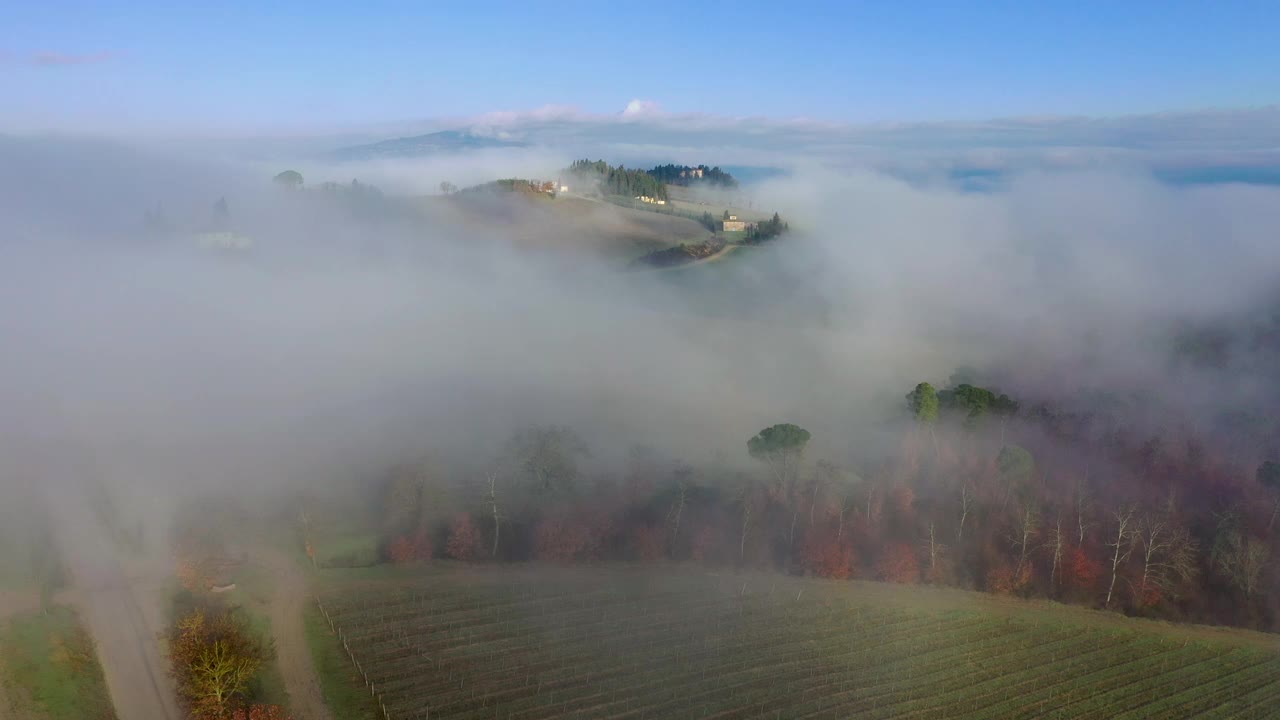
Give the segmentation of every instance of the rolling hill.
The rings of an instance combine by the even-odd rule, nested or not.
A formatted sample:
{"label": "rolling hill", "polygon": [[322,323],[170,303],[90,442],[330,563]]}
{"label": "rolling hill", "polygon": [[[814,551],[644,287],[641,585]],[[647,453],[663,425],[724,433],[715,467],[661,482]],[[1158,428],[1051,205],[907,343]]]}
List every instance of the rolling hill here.
{"label": "rolling hill", "polygon": [[453,196],[423,198],[423,209],[439,219],[472,232],[488,234],[523,249],[557,252],[616,260],[630,260],[656,250],[682,244],[704,242],[713,236],[707,229],[695,221],[682,217],[622,207],[597,200],[580,197],[562,196],[554,198],[539,194],[511,192],[464,192]]}
{"label": "rolling hill", "polygon": [[474,134],[463,131],[449,130],[415,136],[392,139],[370,144],[359,145],[336,149],[329,154],[331,159],[342,161],[352,161],[376,159],[410,158],[483,149],[525,147],[527,143]]}

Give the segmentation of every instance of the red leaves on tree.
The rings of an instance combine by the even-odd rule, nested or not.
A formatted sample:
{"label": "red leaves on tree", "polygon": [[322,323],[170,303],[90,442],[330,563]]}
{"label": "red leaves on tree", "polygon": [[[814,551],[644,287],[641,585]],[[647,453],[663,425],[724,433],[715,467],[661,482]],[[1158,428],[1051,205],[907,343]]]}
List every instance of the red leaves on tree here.
{"label": "red leaves on tree", "polygon": [[539,523],[535,531],[535,555],[539,560],[564,563],[579,561],[590,561],[598,559],[606,537],[611,529],[608,521],[600,518],[591,518],[580,514],[576,516],[553,515]]}
{"label": "red leaves on tree", "polygon": [[1066,550],[1063,571],[1063,578],[1066,584],[1072,587],[1087,591],[1095,589],[1098,580],[1102,573],[1102,567],[1100,562],[1091,558],[1082,547],[1074,547]]}
{"label": "red leaves on tree", "polygon": [[479,534],[469,513],[460,513],[454,518],[446,545],[446,553],[448,557],[461,561],[472,561],[476,556],[479,543]]}
{"label": "red leaves on tree", "polygon": [[850,538],[846,535],[843,541],[837,541],[834,531],[810,533],[802,550],[801,563],[808,572],[818,577],[838,579],[846,579],[854,575],[854,555]]}
{"label": "red leaves on tree", "polygon": [[283,708],[277,705],[266,705],[259,704],[240,708],[233,712],[230,720],[292,720],[292,716],[288,715]]}
{"label": "red leaves on tree", "polygon": [[1149,583],[1143,588],[1138,588],[1135,592],[1135,604],[1140,608],[1148,608],[1159,604],[1163,597],[1163,594],[1159,588]]}
{"label": "red leaves on tree", "polygon": [[1007,595],[1021,593],[1029,589],[1033,576],[1032,569],[1030,563],[1024,563],[1020,570],[1016,569],[1010,564],[1006,562],[1001,562],[987,572],[987,580],[988,590],[995,593]]}
{"label": "red leaves on tree", "polygon": [[914,548],[910,544],[898,543],[886,546],[876,567],[876,574],[880,579],[890,582],[908,584],[918,582],[920,575],[919,565]]}
{"label": "red leaves on tree", "polygon": [[643,563],[655,563],[662,560],[665,550],[665,535],[661,528],[650,526],[638,526],[631,531],[631,542],[635,553],[636,559]]}
{"label": "red leaves on tree", "polygon": [[400,564],[430,560],[432,556],[433,548],[430,538],[425,529],[400,536],[392,542],[388,549],[388,554],[393,563]]}
{"label": "red leaves on tree", "polygon": [[915,502],[915,495],[914,491],[911,487],[903,485],[898,485],[891,491],[890,500],[892,510],[899,519],[905,521],[913,517]]}

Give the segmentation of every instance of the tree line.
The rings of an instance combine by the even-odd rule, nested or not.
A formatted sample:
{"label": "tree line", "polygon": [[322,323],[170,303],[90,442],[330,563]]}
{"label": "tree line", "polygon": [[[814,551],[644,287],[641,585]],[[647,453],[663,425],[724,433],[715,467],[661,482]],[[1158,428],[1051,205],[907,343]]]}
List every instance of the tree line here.
{"label": "tree line", "polygon": [[718,167],[709,167],[705,165],[692,166],[669,164],[656,166],[646,172],[664,183],[682,186],[702,184],[717,186],[727,189],[733,189],[738,187],[738,182],[732,175]]}
{"label": "tree line", "polygon": [[602,193],[629,197],[644,196],[664,200],[668,199],[667,189],[663,181],[640,169],[626,169],[621,165],[614,167],[602,160],[592,161],[585,159],[572,162],[567,172],[579,181],[584,180],[598,182]]}
{"label": "tree line", "polygon": [[589,451],[571,428],[538,425],[518,432],[483,469],[448,470],[424,464],[391,474],[380,497],[384,558],[399,563],[441,558],[478,562],[542,561],[576,563],[614,560],[768,567],[795,574],[944,585],[1025,597],[1042,597],[1133,614],[1276,629],[1278,622],[1271,598],[1280,579],[1271,558],[1280,534],[1280,464],[1271,459],[1247,469],[1209,454],[1192,437],[1154,447],[1126,436],[1121,426],[1107,431],[1089,448],[1073,441],[1063,425],[1067,415],[1044,403],[1027,407],[994,388],[960,380],[940,390],[922,382],[906,394],[896,448],[871,462],[842,462],[809,456],[810,432],[791,423],[776,424],[747,439],[742,458],[754,460],[755,472],[724,462],[695,466],[638,446],[616,475],[583,472]]}
{"label": "tree line", "polygon": [[778,237],[789,230],[789,225],[781,219],[779,214],[775,212],[770,219],[756,223],[748,227],[746,233],[746,242],[754,244],[759,243]]}

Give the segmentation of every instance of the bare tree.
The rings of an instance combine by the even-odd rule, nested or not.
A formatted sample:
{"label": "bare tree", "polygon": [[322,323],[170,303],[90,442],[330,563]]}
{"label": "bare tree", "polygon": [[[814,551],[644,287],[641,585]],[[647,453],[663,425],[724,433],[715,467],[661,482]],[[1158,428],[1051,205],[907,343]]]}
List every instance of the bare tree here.
{"label": "bare tree", "polygon": [[1029,553],[1034,549],[1032,542],[1036,536],[1039,526],[1039,515],[1033,503],[1027,502],[1021,509],[1015,522],[1015,527],[1010,539],[1013,547],[1019,551],[1019,559],[1015,571],[1015,577],[1020,574],[1027,561]]}
{"label": "bare tree", "polygon": [[875,503],[875,499],[881,488],[881,481],[873,479],[865,484],[865,521],[869,526],[872,522],[873,508]]}
{"label": "bare tree", "polygon": [[1135,530],[1136,542],[1141,545],[1142,574],[1134,589],[1140,605],[1144,604],[1151,593],[1173,594],[1178,582],[1190,579],[1196,572],[1196,544],[1186,529],[1175,523],[1168,511],[1155,515],[1144,515],[1138,519]]}
{"label": "bare tree", "polygon": [[1046,545],[1052,555],[1052,564],[1050,578],[1050,595],[1055,591],[1058,571],[1063,555],[1065,543],[1061,513],[1055,519],[1054,525],[1050,528]]}
{"label": "bare tree", "polygon": [[937,581],[940,576],[940,568],[939,564],[946,550],[946,545],[937,541],[934,522],[930,521],[928,525],[928,540],[925,546],[929,559],[929,571],[928,576],[931,581]]}
{"label": "bare tree", "polygon": [[825,508],[835,513],[837,520],[837,542],[842,538],[849,512],[853,510],[857,503],[857,493],[863,483],[862,479],[856,474],[849,470],[833,463],[824,460],[818,462],[815,469],[816,481],[811,506],[810,527],[817,521],[814,515],[814,506],[818,503],[820,493],[825,496],[822,500]]}
{"label": "bare tree", "polygon": [[1075,495],[1075,509],[1077,525],[1077,547],[1083,546],[1087,530],[1090,526],[1088,516],[1091,506],[1087,483],[1088,473],[1087,467],[1083,478],[1077,479]]}
{"label": "bare tree", "polygon": [[759,492],[755,482],[748,475],[741,478],[741,485],[738,492],[738,501],[740,512],[741,525],[740,540],[740,563],[745,561],[745,544],[746,540],[755,520],[756,506],[759,501]]}
{"label": "bare tree", "polygon": [[578,474],[577,459],[589,456],[586,446],[568,426],[532,425],[514,434],[508,442],[506,451],[509,458],[518,469],[528,477],[536,491],[547,491],[566,488],[572,485]]}
{"label": "bare tree", "polygon": [[1266,544],[1250,536],[1240,528],[1238,518],[1231,512],[1219,518],[1219,531],[1211,553],[1211,558],[1214,568],[1244,594],[1247,601],[1251,601],[1260,583],[1263,571],[1269,559],[1270,551]]}
{"label": "bare tree", "polygon": [[675,496],[667,517],[668,523],[670,528],[669,549],[673,553],[678,540],[683,512],[686,504],[690,484],[691,468],[681,466],[674,471],[675,491]]}
{"label": "bare tree", "polygon": [[960,515],[957,530],[956,539],[959,543],[962,539],[966,521],[970,508],[974,501],[970,483],[966,481],[962,481],[960,491]]}
{"label": "bare tree", "polygon": [[1115,533],[1106,544],[1107,548],[1112,548],[1113,552],[1111,571],[1111,578],[1106,599],[1104,603],[1104,608],[1109,607],[1121,566],[1126,562],[1133,552],[1136,538],[1133,519],[1135,511],[1132,506],[1122,506],[1112,514],[1115,521]]}
{"label": "bare tree", "polygon": [[502,516],[499,506],[497,490],[497,480],[498,476],[497,472],[491,471],[487,473],[487,484],[486,503],[490,506],[494,525],[493,532],[493,539],[491,553],[491,557],[496,558],[499,545],[500,529]]}
{"label": "bare tree", "polygon": [[837,542],[843,539],[843,531],[846,524],[846,518],[850,511],[854,509],[856,500],[854,492],[855,484],[850,483],[843,488],[844,492],[841,493],[838,499],[837,517],[838,521],[837,526]]}

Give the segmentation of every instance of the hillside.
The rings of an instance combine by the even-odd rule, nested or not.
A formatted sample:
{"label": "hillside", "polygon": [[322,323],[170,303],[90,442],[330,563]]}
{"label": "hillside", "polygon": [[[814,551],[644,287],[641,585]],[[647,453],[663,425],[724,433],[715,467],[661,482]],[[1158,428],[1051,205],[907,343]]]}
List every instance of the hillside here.
{"label": "hillside", "polygon": [[713,235],[700,224],[690,219],[622,207],[588,198],[509,192],[464,192],[453,196],[424,198],[424,208],[473,232],[489,233],[522,248],[587,254],[610,259],[630,259],[677,244],[703,242]]}
{"label": "hillside", "polygon": [[[447,566],[370,581],[329,581],[319,594],[321,612],[389,717],[645,717],[1163,717],[1268,717],[1280,695],[1280,658],[1267,635],[1129,620],[1050,604],[1003,600],[961,591],[867,583],[836,583],[763,575],[617,567],[580,570],[547,567],[497,568]],[[322,680],[331,696],[350,684],[350,673],[332,672]]]}

